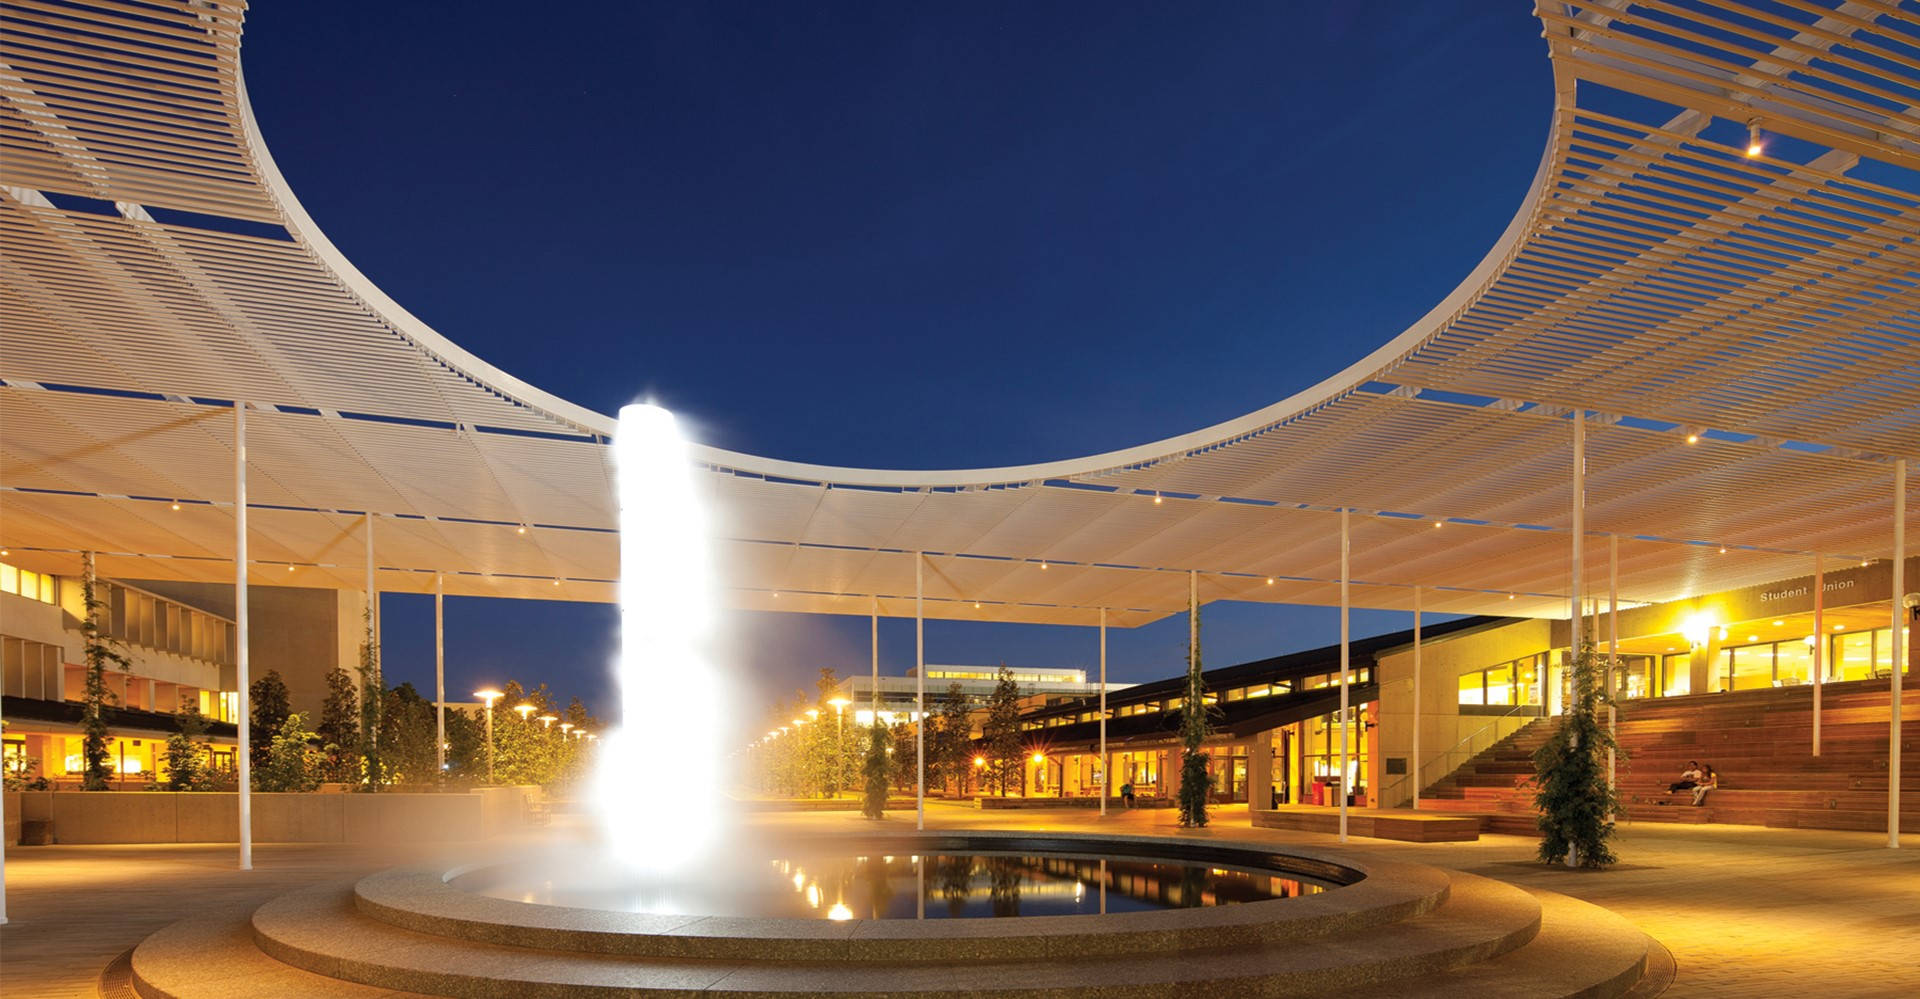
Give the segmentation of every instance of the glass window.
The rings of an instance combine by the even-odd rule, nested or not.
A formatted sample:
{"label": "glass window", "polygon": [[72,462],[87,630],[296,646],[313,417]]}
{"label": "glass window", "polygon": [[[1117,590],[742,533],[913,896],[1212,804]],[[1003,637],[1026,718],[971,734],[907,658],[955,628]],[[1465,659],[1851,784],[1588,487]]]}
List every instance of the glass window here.
{"label": "glass window", "polygon": [[1664,685],[1660,697],[1684,696],[1691,692],[1691,655],[1683,653],[1665,656],[1662,663]]}
{"label": "glass window", "polygon": [[1727,650],[1729,666],[1727,690],[1745,690],[1771,687],[1773,677],[1773,647],[1769,644],[1738,647]]}
{"label": "glass window", "polygon": [[1834,642],[1834,678],[1841,681],[1861,680],[1871,677],[1873,661],[1873,635],[1868,631],[1840,634]]}
{"label": "glass window", "polygon": [[0,563],[0,592],[15,594],[19,593],[19,571],[13,566]]}
{"label": "glass window", "polygon": [[1484,674],[1479,672],[1460,675],[1459,680],[1458,703],[1462,705],[1482,705],[1486,703],[1484,684]]}
{"label": "glass window", "polygon": [[1784,686],[1809,684],[1812,679],[1812,649],[1805,641],[1788,641],[1779,643],[1775,646],[1775,680],[1777,685]]}
{"label": "glass window", "polygon": [[1509,667],[1501,667],[1486,671],[1486,702],[1491,705],[1508,705],[1513,703],[1513,669]]}

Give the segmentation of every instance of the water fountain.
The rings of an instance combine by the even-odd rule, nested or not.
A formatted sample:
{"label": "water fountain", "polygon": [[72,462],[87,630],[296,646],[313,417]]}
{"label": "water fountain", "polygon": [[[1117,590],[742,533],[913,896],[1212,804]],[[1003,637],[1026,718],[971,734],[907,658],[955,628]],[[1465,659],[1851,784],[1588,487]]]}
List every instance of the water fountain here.
{"label": "water fountain", "polygon": [[[623,408],[615,449],[621,528],[620,732],[607,739],[593,793],[597,849],[564,839],[544,855],[387,870],[348,884],[325,885],[275,898],[238,923],[231,916],[186,920],[151,936],[132,953],[131,981],[142,996],[193,999],[244,981],[246,994],[378,997],[395,991],[452,996],[607,996],[710,990],[757,996],[821,994],[1025,996],[1180,995],[1207,989],[1234,995],[1441,994],[1625,995],[1642,977],[1649,951],[1645,934],[1603,908],[1435,867],[1223,839],[909,830],[881,824],[856,834],[797,837],[758,847],[735,836],[721,806],[722,707],[713,652],[716,603],[691,453],[670,413],[651,405]],[[642,785],[629,776],[632,761],[650,775]]]}

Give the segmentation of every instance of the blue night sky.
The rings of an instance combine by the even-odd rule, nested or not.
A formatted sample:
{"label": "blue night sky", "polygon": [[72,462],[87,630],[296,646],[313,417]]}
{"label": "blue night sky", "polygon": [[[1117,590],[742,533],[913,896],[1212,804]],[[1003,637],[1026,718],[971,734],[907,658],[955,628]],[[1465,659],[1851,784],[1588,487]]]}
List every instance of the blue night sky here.
{"label": "blue night sky", "polygon": [[[351,260],[409,310],[483,358],[560,396],[607,413],[644,396],[677,409],[707,443],[757,454],[841,465],[951,469],[1052,460],[1160,439],[1257,409],[1337,372],[1414,321],[1470,271],[1517,209],[1544,145],[1553,95],[1545,45],[1527,3],[958,4],[607,3],[541,8],[490,2],[349,5],[311,0],[260,4],[249,13],[244,58],[248,88],[268,146],[309,212]],[[449,692],[510,678],[539,681],[610,711],[611,607],[449,598]],[[742,613],[743,668],[777,694],[808,685],[819,666],[866,670],[866,620]],[[930,662],[1093,666],[1095,635],[1085,629],[929,622]],[[1209,666],[1335,642],[1337,611],[1213,603],[1203,614]],[[431,598],[391,595],[383,601],[389,677],[432,684]],[[1146,681],[1180,670],[1183,619],[1111,635],[1111,678]],[[912,621],[882,622],[883,671],[912,665]],[[1409,614],[1358,612],[1357,635],[1409,626]]]}

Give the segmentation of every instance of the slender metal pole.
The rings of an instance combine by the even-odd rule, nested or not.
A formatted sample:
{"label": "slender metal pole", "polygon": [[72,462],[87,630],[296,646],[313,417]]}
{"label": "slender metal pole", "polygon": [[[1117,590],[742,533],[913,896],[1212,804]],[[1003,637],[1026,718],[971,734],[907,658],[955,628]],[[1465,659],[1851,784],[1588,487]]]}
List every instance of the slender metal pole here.
{"label": "slender metal pole", "polygon": [[496,700],[488,697],[484,700],[485,724],[485,733],[487,744],[487,781],[490,786],[494,781],[494,759],[495,761],[493,730],[493,706]]}
{"label": "slender metal pole", "polygon": [[925,702],[924,583],[923,578],[924,556],[916,552],[915,557],[916,664],[916,710],[918,717],[915,727],[916,749],[916,829],[925,829],[925,775],[924,754]]}
{"label": "slender metal pole", "polygon": [[236,757],[238,802],[239,870],[252,870],[250,731],[250,708],[247,510],[245,421],[246,403],[236,400],[234,404],[235,418],[235,519],[236,531],[235,650],[239,709],[236,721],[238,740]]}
{"label": "slender metal pole", "polygon": [[1812,704],[1812,742],[1811,755],[1817,757],[1821,755],[1823,699],[1824,655],[1827,639],[1824,621],[1824,566],[1822,553],[1815,553],[1814,574],[1814,596],[1812,650],[1813,687]]}
{"label": "slender metal pole", "polygon": [[1100,799],[1099,814],[1104,817],[1107,811],[1107,800],[1111,783],[1111,775],[1108,768],[1107,739],[1107,610],[1102,606],[1099,616],[1099,712],[1098,716],[1100,784],[1098,790]]}
{"label": "slender metal pole", "polygon": [[[0,925],[6,925],[8,921],[6,913],[6,902],[5,849],[9,844],[4,841],[4,837],[0,837]],[[0,794],[0,829],[4,829],[5,825],[4,818],[5,813],[4,794]]]}
{"label": "slender metal pole", "polygon": [[444,671],[444,599],[443,574],[435,573],[434,610],[436,682],[436,742],[437,780],[444,780],[446,765],[445,703],[446,699]]}
{"label": "slender metal pole", "polygon": [[1414,629],[1413,634],[1413,674],[1412,748],[1411,770],[1413,782],[1413,808],[1418,811],[1421,806],[1420,734],[1421,712],[1422,623],[1421,587],[1415,586],[1413,590]]}
{"label": "slender metal pole", "polygon": [[1899,849],[1901,777],[1902,766],[1901,709],[1903,669],[1907,666],[1904,645],[1906,621],[1904,567],[1906,557],[1905,536],[1907,478],[1906,461],[1903,457],[1894,462],[1893,555],[1890,596],[1891,610],[1891,653],[1888,830],[1888,848]]}
{"label": "slender metal pole", "polygon": [[[1615,704],[1619,634],[1618,581],[1618,534],[1609,534],[1609,577],[1608,610],[1609,633],[1608,644],[1608,669],[1605,688],[1608,699],[1608,730],[1610,737],[1616,734],[1617,713]],[[1616,788],[1616,750],[1610,746],[1607,752],[1607,772],[1609,789]]]}
{"label": "slender metal pole", "polygon": [[879,678],[878,633],[878,599],[876,594],[871,600],[870,625],[872,723],[878,724],[881,699]]}
{"label": "slender metal pole", "polygon": [[1340,760],[1338,796],[1339,818],[1338,830],[1340,843],[1348,842],[1348,801],[1351,788],[1349,778],[1350,640],[1350,550],[1349,511],[1343,507],[1340,511],[1340,706],[1339,710]]}
{"label": "slender metal pole", "polygon": [[[1197,589],[1197,571],[1189,569],[1189,654],[1188,663],[1190,672],[1198,652],[1198,612]],[[1199,698],[1200,704],[1197,708],[1190,704],[1187,709],[1204,711],[1204,688],[1197,689],[1190,677],[1186,690],[1188,701]],[[1180,772],[1183,782],[1185,778],[1184,764]]]}
{"label": "slender metal pole", "polygon": [[1584,452],[1585,448],[1585,411],[1579,410],[1573,414],[1572,526],[1572,561],[1570,602],[1571,636],[1570,653],[1576,663],[1583,643],[1585,623],[1581,592],[1584,558],[1585,512]]}
{"label": "slender metal pole", "polygon": [[[378,606],[379,602],[375,578],[374,523],[373,513],[369,512],[365,515],[365,589],[367,604],[367,626],[368,660],[377,666],[379,662],[380,648],[378,637]],[[366,736],[369,743],[377,749],[379,742],[379,724],[372,724]],[[363,717],[376,719],[380,716],[373,708],[363,705]],[[372,692],[374,696],[384,696],[384,677]],[[366,683],[369,678],[363,675],[361,679],[363,692],[368,690]]]}

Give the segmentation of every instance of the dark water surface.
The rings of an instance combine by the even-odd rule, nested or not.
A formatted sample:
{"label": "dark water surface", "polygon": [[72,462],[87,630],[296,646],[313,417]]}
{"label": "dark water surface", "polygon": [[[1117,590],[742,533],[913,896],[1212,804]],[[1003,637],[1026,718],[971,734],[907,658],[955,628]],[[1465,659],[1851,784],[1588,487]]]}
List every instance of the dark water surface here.
{"label": "dark water surface", "polygon": [[969,853],[914,856],[815,856],[749,861],[713,870],[700,882],[644,885],[534,873],[510,867],[485,868],[454,879],[454,887],[513,901],[617,911],[731,916],[848,919],[968,918],[1116,913],[1235,904],[1319,893],[1331,885],[1298,876],[1161,859],[1044,854]]}

